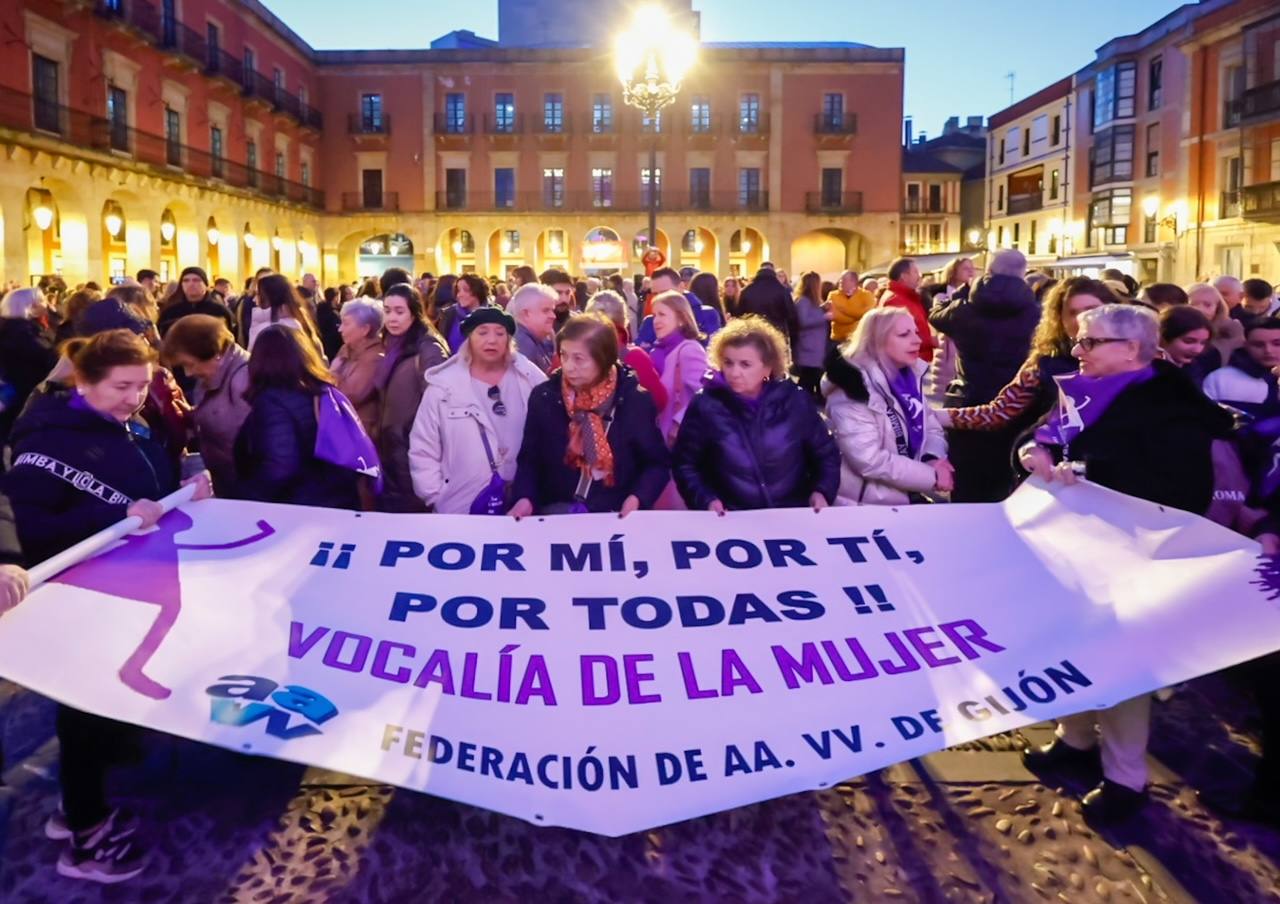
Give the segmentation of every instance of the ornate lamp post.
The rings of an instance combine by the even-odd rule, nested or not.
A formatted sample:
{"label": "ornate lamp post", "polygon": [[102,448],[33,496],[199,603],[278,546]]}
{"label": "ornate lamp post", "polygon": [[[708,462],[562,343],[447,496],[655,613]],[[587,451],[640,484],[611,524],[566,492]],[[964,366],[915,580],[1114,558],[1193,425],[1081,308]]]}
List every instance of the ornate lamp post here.
{"label": "ornate lamp post", "polygon": [[[624,103],[641,111],[656,131],[661,111],[674,102],[680,90],[682,80],[696,59],[697,42],[691,35],[679,31],[665,11],[656,7],[645,7],[638,10],[631,27],[617,39],[614,48],[616,69],[623,88]],[[655,136],[649,146],[648,216],[647,242],[651,248],[657,248],[656,223],[658,181]]]}

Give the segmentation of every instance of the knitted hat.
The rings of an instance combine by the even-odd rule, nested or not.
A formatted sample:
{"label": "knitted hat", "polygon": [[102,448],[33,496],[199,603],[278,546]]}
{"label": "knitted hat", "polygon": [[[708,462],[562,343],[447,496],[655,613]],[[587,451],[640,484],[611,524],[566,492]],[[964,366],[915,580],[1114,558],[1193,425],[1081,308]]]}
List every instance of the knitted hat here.
{"label": "knitted hat", "polygon": [[75,324],[76,334],[81,337],[90,337],[99,333],[117,329],[127,329],[139,335],[146,335],[151,325],[148,321],[140,317],[117,298],[106,298],[93,303],[81,313]]}
{"label": "knitted hat", "polygon": [[461,333],[466,338],[478,327],[485,324],[497,324],[503,326],[510,335],[514,335],[516,327],[514,319],[502,309],[496,306],[485,305],[476,308],[464,319],[460,326]]}
{"label": "knitted hat", "polygon": [[182,270],[179,282],[189,275],[194,275],[199,277],[206,286],[210,285],[206,271],[202,268],[197,266],[188,266]]}

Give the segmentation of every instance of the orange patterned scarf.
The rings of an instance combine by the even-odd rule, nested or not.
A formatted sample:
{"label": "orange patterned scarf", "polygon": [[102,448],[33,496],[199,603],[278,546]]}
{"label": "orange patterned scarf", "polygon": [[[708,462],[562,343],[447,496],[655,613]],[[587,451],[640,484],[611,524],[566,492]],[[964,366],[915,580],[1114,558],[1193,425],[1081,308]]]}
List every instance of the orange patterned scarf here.
{"label": "orange patterned scarf", "polygon": [[562,396],[569,418],[569,439],[565,461],[569,466],[589,469],[593,478],[602,474],[606,486],[614,486],[614,459],[602,415],[610,408],[617,388],[618,368],[612,367],[605,379],[584,391],[575,391],[562,376]]}

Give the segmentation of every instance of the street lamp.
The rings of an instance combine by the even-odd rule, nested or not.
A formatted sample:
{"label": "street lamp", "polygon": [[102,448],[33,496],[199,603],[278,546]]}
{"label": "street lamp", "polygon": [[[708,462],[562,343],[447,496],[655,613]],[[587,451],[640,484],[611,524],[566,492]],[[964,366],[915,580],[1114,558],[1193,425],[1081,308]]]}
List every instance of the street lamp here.
{"label": "street lamp", "polygon": [[[648,121],[656,126],[661,110],[673,103],[679,93],[682,80],[695,61],[697,53],[697,42],[692,36],[677,29],[666,10],[651,6],[639,9],[630,27],[616,39],[614,51],[616,70],[623,88],[624,103],[642,112]],[[647,241],[650,247],[657,247],[656,232],[657,193],[658,185],[655,135],[649,146],[648,217]]]}

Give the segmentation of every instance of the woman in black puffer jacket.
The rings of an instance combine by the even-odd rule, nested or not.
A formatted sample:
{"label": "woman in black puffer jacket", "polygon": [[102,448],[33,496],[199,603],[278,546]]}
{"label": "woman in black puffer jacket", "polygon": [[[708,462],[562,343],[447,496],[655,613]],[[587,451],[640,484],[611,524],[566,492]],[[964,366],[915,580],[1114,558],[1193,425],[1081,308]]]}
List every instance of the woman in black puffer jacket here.
{"label": "woman in black puffer jacket", "polygon": [[318,458],[314,455],[317,433],[317,398],[333,380],[312,343],[289,326],[275,324],[257,334],[249,365],[249,387],[246,393],[252,408],[236,436],[234,456],[237,479],[230,496],[240,499],[355,510],[359,508],[357,473]]}
{"label": "woman in black puffer jacket", "polygon": [[733,321],[715,336],[708,356],[717,372],[691,402],[673,450],[673,473],[678,490],[690,509],[717,511],[812,506],[816,511],[835,501],[840,479],[840,453],[811,398],[786,376],[789,365],[786,342],[780,332],[761,318],[750,316]]}

